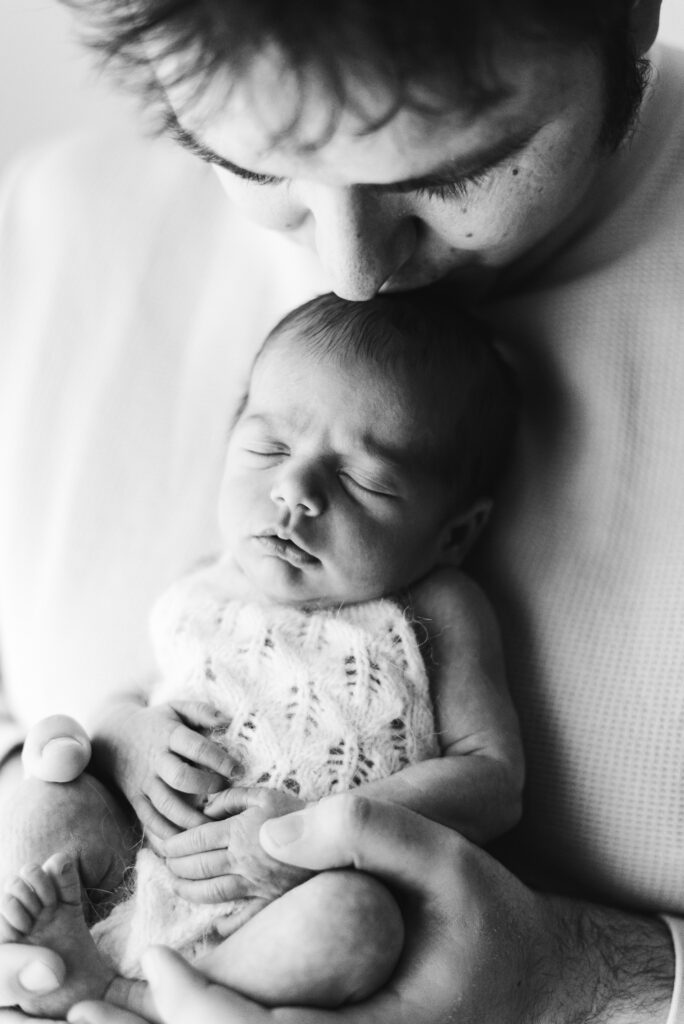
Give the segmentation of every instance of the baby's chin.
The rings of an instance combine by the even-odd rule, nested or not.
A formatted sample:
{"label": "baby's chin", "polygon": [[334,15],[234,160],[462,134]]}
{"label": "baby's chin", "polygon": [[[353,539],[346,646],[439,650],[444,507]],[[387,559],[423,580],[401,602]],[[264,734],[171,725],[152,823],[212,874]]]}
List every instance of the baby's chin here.
{"label": "baby's chin", "polygon": [[382,596],[377,587],[372,588],[356,587],[345,582],[336,580],[326,580],[319,571],[315,577],[286,564],[282,566],[254,567],[248,564],[242,571],[246,586],[241,596],[262,603],[284,605],[305,609],[322,609],[339,607],[343,605],[361,603]]}

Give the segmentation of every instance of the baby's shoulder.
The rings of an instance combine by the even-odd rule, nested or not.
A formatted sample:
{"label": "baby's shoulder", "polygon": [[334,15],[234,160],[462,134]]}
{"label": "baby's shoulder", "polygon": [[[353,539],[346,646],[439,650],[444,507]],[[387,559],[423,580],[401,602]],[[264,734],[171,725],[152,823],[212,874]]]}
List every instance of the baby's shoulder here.
{"label": "baby's shoulder", "polygon": [[433,637],[445,629],[486,630],[494,627],[495,619],[493,608],[482,588],[470,577],[458,568],[445,566],[435,569],[411,588],[410,597],[414,616],[423,623],[429,635]]}

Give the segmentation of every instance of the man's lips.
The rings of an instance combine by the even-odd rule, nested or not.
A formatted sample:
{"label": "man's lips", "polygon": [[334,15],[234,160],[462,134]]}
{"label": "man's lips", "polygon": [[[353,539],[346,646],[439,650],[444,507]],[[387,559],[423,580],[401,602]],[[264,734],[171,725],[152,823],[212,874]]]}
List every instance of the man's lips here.
{"label": "man's lips", "polygon": [[254,537],[260,548],[267,554],[284,560],[297,567],[313,565],[319,561],[318,559],[306,551],[289,538],[281,537],[273,533],[264,533]]}

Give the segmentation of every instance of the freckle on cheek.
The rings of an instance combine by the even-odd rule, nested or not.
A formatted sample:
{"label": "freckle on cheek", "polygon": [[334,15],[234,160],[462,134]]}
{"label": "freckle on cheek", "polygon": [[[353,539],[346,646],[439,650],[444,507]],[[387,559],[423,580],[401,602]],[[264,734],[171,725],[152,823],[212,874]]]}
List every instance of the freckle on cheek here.
{"label": "freckle on cheek", "polygon": [[512,170],[512,174],[513,176],[517,176],[519,173],[519,169],[517,168],[513,168]]}
{"label": "freckle on cheek", "polygon": [[473,232],[470,232],[466,233],[466,238],[472,238],[473,236]]}

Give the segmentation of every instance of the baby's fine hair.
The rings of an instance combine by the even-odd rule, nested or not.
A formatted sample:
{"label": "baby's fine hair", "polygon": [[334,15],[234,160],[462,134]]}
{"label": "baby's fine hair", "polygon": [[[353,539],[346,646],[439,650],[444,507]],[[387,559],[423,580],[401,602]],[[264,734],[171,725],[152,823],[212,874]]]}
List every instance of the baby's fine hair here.
{"label": "baby's fine hair", "polygon": [[345,301],[332,293],[319,296],[288,313],[269,334],[256,360],[285,332],[292,332],[307,342],[313,354],[345,362],[370,362],[398,379],[419,397],[426,419],[417,426],[417,438],[425,468],[450,481],[456,505],[466,508],[476,500],[492,497],[508,461],[517,423],[517,393],[512,372],[493,344],[490,330],[431,287],[401,294],[385,293],[366,301]]}

